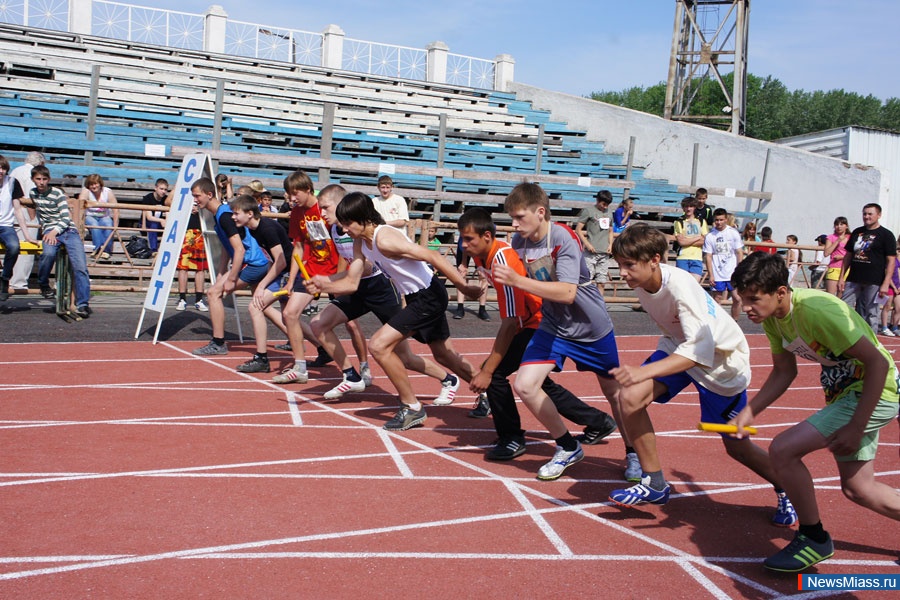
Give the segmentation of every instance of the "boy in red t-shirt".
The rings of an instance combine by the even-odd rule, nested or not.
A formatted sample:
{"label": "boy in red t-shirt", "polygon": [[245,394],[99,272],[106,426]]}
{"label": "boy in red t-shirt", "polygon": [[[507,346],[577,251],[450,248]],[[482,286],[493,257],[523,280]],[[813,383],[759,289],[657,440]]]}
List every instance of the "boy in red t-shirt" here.
{"label": "boy in red t-shirt", "polygon": [[[292,206],[289,222],[289,236],[294,246],[290,264],[290,274],[287,286],[291,293],[282,313],[295,363],[271,379],[273,383],[283,384],[292,382],[303,383],[308,381],[307,366],[303,349],[304,337],[314,343],[316,339],[307,323],[301,321],[302,311],[315,297],[308,293],[304,284],[305,275],[300,272],[300,263],[303,263],[308,276],[333,274],[337,271],[338,255],[321,214],[311,179],[302,171],[298,170],[286,177],[284,183],[286,199]],[[319,345],[319,356],[312,366],[321,366],[331,359]]]}

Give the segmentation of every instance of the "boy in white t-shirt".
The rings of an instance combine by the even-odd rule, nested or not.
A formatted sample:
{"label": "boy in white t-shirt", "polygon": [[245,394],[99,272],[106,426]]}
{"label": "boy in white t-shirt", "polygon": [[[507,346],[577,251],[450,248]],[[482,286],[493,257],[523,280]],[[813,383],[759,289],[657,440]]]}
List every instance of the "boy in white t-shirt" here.
{"label": "boy in white t-shirt", "polygon": [[741,311],[740,300],[733,290],[730,280],[734,270],[743,257],[743,241],[741,235],[738,231],[727,224],[727,211],[722,208],[716,208],[713,214],[713,230],[708,233],[704,239],[703,250],[709,277],[709,281],[715,301],[722,304],[730,294],[732,300],[731,311],[732,318],[737,319]]}
{"label": "boy in white t-shirt", "polygon": [[[627,285],[635,290],[642,306],[663,332],[656,350],[641,367],[623,366],[609,371],[622,387],[620,398],[622,422],[640,460],[643,472],[641,482],[629,488],[614,490],[609,497],[615,503],[624,506],[643,504],[664,504],[669,500],[670,488],[664,477],[657,451],[654,431],[647,408],[653,402],[666,403],[691,383],[698,390],[702,421],[723,424],[734,418],[747,404],[746,390],[750,382],[749,346],[743,333],[736,323],[703,289],[689,273],[662,263],[668,251],[668,241],[663,233],[642,223],[628,228],[613,241],[612,254]],[[722,440],[728,454],[771,483],[778,497],[778,505],[772,521],[776,526],[791,526],[797,521],[796,513],[778,481],[768,453],[745,438],[740,440],[723,435]]]}
{"label": "boy in white t-shirt", "polygon": [[375,208],[387,224],[405,233],[407,225],[409,221],[409,216],[407,203],[404,197],[393,193],[393,182],[390,176],[384,175],[378,179],[378,185],[379,195],[372,198]]}

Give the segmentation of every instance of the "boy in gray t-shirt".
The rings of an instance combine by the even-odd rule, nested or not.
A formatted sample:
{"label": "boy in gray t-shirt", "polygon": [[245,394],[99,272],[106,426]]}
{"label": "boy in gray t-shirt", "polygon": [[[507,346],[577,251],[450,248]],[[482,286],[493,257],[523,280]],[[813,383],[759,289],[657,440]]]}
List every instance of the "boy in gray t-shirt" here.
{"label": "boy in gray t-shirt", "polygon": [[591,279],[597,286],[602,295],[604,291],[604,283],[608,281],[608,265],[610,254],[610,234],[612,219],[609,207],[612,201],[612,194],[607,190],[601,190],[597,192],[595,205],[582,209],[575,224],[575,232],[580,238],[584,247],[584,257],[591,274]]}

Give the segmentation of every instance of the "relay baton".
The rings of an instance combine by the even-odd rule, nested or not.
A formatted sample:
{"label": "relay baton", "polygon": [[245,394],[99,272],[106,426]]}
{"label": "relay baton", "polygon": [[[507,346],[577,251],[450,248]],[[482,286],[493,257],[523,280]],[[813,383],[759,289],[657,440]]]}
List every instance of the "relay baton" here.
{"label": "relay baton", "polygon": [[311,279],[301,259],[295,253],[293,256],[298,265],[302,276],[304,280],[308,281]]}
{"label": "relay baton", "polygon": [[289,295],[290,294],[290,290],[286,289],[281,289],[273,293],[273,297],[277,298],[283,296]]}
{"label": "relay baton", "polygon": [[[700,431],[723,433],[729,433],[733,434],[738,433],[738,427],[735,425],[700,422],[697,427]],[[752,435],[757,433],[757,429],[754,427],[749,426],[742,428],[745,432]]]}

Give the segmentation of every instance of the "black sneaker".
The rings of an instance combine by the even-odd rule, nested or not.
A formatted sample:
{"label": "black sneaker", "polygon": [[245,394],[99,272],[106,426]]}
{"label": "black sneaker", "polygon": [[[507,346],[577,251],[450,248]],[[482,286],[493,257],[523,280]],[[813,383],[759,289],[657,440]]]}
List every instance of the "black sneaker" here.
{"label": "black sneaker", "polygon": [[251,359],[239,365],[236,370],[243,373],[252,373],[261,372],[268,373],[270,370],[270,364],[268,358],[254,355]]}
{"label": "black sneaker", "polygon": [[526,447],[524,438],[519,437],[515,438],[502,438],[497,441],[495,446],[486,453],[486,458],[490,460],[503,461],[511,460],[525,453]]}
{"label": "black sneaker", "polygon": [[479,308],[478,317],[480,319],[484,321],[491,321],[491,319],[489,315],[486,310],[487,309],[483,306]]}
{"label": "black sneaker", "polygon": [[606,426],[602,429],[597,429],[590,427],[586,427],[582,433],[574,437],[583,445],[594,445],[598,443],[606,437],[615,431],[617,427],[614,419],[608,415],[606,415]]}
{"label": "black sneaker", "polygon": [[834,552],[833,541],[829,535],[824,543],[817,543],[798,532],[788,546],[764,561],[764,566],[771,570],[789,573],[799,572],[833,556]]}
{"label": "black sneaker", "polygon": [[393,431],[403,431],[423,424],[426,418],[426,414],[423,406],[417,411],[412,410],[410,407],[404,404],[393,418],[384,425],[382,429]]}
{"label": "black sneaker", "polygon": [[275,345],[274,347],[276,350],[287,351],[292,351],[292,347],[289,341],[287,343]]}
{"label": "black sneaker", "polygon": [[92,314],[92,310],[89,305],[84,305],[76,307],[75,311],[74,311],[77,316],[83,319],[88,318]]}
{"label": "black sneaker", "polygon": [[52,299],[56,297],[56,293],[54,289],[48,286],[43,286],[45,287],[41,287],[41,294],[43,298],[48,299]]}
{"label": "black sneaker", "polygon": [[333,361],[333,359],[327,352],[323,347],[319,346],[318,351],[317,358],[308,364],[309,367],[321,367]]}
{"label": "black sneaker", "polygon": [[0,277],[0,301],[5,302],[9,297],[9,279],[4,278]]}
{"label": "black sneaker", "polygon": [[311,302],[303,309],[302,314],[307,316],[311,316],[317,314],[319,310],[317,299]]}
{"label": "black sneaker", "polygon": [[454,312],[452,316],[453,319],[463,319],[465,315],[465,311],[464,307],[460,306]]}
{"label": "black sneaker", "polygon": [[474,409],[468,412],[468,416],[472,418],[485,418],[491,415],[490,405],[486,393],[483,392],[478,396]]}

